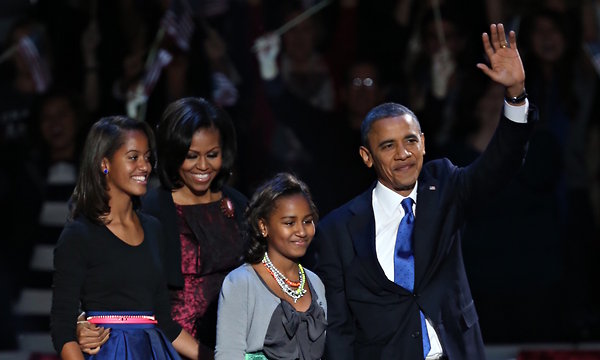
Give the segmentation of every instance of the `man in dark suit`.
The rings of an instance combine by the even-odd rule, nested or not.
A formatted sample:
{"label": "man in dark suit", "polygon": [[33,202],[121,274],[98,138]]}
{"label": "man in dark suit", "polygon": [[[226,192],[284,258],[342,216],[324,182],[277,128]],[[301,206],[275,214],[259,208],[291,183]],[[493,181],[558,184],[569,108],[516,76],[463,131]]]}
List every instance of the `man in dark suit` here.
{"label": "man in dark suit", "polygon": [[[511,31],[507,42],[502,24],[491,24],[489,34],[482,35],[483,45],[491,65],[476,64],[491,79],[505,86],[506,98],[503,115],[494,137],[481,157],[468,167],[458,168],[446,159],[431,161],[423,165],[425,139],[416,116],[402,105],[391,103],[376,106],[366,117],[361,127],[362,144],[360,154],[365,164],[375,170],[378,181],[365,192],[326,216],[319,225],[313,246],[317,247],[316,270],[325,284],[328,304],[326,359],[451,359],[485,359],[485,353],[477,315],[465,271],[461,250],[460,229],[469,213],[492,194],[510,181],[522,164],[535,113],[527,101],[524,84],[525,74],[517,49],[515,32]],[[404,245],[398,245],[406,232],[411,233]],[[408,283],[400,281],[408,273]],[[406,216],[410,225],[401,219]]]}

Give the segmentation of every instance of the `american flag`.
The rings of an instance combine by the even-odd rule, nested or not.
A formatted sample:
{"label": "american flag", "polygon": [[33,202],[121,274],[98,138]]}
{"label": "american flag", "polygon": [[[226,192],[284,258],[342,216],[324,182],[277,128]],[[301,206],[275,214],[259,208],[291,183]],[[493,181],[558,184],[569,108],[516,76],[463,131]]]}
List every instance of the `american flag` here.
{"label": "american flag", "polygon": [[584,42],[583,45],[584,49],[586,53],[593,65],[598,75],[600,75],[600,42]]}
{"label": "american flag", "polygon": [[237,89],[231,80],[224,74],[220,72],[216,72],[212,74],[212,81],[213,85],[212,94],[213,99],[218,105],[225,106],[233,106],[237,102],[239,95]]}
{"label": "american flag", "polygon": [[155,58],[146,70],[143,82],[144,94],[149,96],[156,84],[160,76],[162,69],[170,63],[172,59],[172,55],[168,51],[160,48]]}
{"label": "american flag", "polygon": [[171,2],[168,9],[161,20],[161,26],[169,36],[171,36],[179,48],[185,51],[189,50],[190,44],[189,46],[190,39],[194,31],[194,24],[192,16],[193,12],[188,0],[171,0]]}
{"label": "american flag", "polygon": [[35,84],[36,90],[38,93],[42,93],[47,90],[51,82],[51,77],[48,65],[45,60],[41,57],[37,47],[32,39],[28,36],[23,36],[19,41],[17,50],[29,67],[31,74]]}

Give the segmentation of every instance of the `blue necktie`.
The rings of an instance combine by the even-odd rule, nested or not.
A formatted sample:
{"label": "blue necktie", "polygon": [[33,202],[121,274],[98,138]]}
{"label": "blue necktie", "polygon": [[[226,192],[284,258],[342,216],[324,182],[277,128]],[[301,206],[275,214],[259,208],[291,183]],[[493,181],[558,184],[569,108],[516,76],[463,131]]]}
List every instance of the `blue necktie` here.
{"label": "blue necktie", "polygon": [[[394,252],[394,282],[406,289],[412,292],[414,287],[414,259],[412,245],[412,236],[414,225],[414,215],[412,209],[412,198],[405,198],[401,203],[405,213],[399,225],[396,240]],[[424,314],[420,311],[423,347],[425,358],[429,352],[430,344]]]}

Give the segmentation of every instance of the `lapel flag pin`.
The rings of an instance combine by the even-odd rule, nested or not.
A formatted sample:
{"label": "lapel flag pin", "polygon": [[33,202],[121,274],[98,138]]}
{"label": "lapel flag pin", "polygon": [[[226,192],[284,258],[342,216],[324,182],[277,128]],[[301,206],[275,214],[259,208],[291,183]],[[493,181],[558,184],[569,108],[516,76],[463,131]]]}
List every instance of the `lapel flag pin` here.
{"label": "lapel flag pin", "polygon": [[436,189],[435,185],[430,185],[429,188],[429,190],[433,191],[437,190]]}

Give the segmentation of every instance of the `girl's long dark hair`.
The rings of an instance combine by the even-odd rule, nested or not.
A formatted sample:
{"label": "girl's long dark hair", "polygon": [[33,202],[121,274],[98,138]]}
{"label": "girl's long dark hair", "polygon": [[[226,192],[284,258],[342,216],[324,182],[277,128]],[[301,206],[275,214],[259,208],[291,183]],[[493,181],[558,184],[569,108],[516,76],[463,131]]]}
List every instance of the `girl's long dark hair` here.
{"label": "girl's long dark hair", "polygon": [[[88,133],[84,146],[79,173],[71,201],[71,219],[83,215],[96,224],[106,224],[105,218],[110,212],[109,199],[106,178],[102,171],[102,160],[106,158],[111,159],[114,154],[125,143],[125,132],[134,130],[141,131],[146,135],[151,149],[154,149],[154,140],[152,131],[149,125],[142,121],[136,120],[123,116],[112,116],[102,118],[93,125]],[[137,197],[132,199],[136,208],[139,204]]]}

